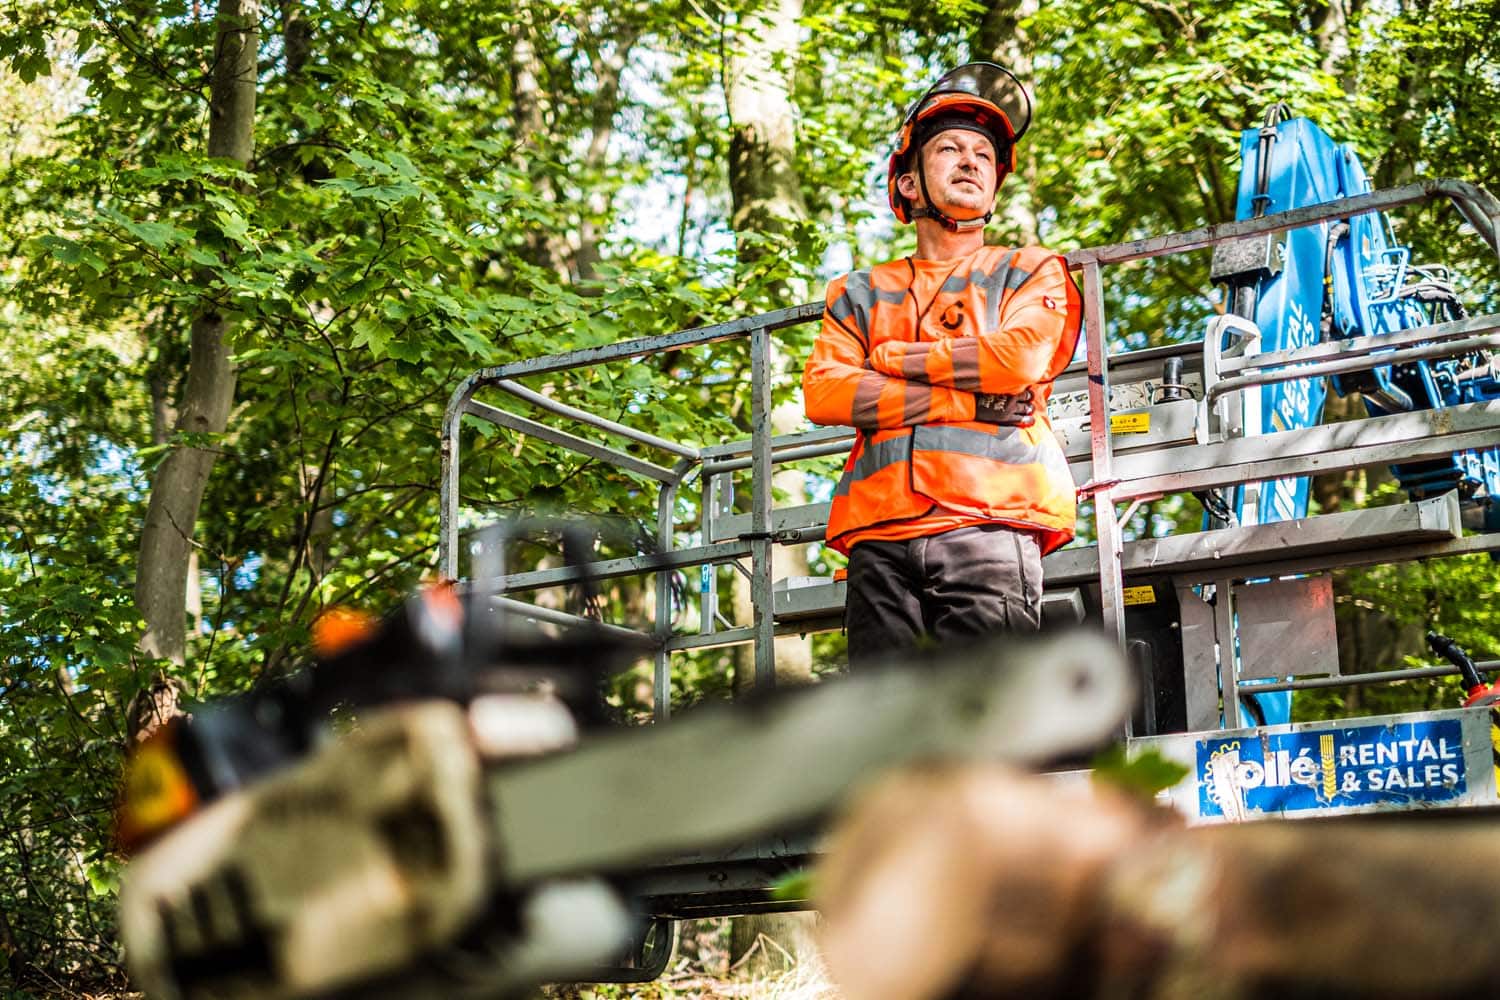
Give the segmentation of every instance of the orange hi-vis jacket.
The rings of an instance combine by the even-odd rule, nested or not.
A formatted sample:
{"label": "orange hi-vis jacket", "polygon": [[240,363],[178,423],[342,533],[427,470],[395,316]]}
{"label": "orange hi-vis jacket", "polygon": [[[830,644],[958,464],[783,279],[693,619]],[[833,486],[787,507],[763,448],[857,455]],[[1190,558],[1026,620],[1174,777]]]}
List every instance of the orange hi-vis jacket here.
{"label": "orange hi-vis jacket", "polygon": [[[814,423],[853,426],[860,430],[834,495],[827,531],[828,544],[845,554],[857,541],[919,538],[974,524],[1001,522],[1037,532],[1045,554],[1073,537],[1076,514],[1075,487],[1065,458],[1044,410],[1054,381],[1071,360],[1080,330],[1081,298],[1062,257],[1043,249],[986,246],[962,258],[940,261],[906,258],[843,276],[829,285],[820,334],[805,367],[803,382],[806,413]],[[1036,422],[1025,429],[975,421],[975,393],[1017,394],[1030,388],[1034,395]]]}

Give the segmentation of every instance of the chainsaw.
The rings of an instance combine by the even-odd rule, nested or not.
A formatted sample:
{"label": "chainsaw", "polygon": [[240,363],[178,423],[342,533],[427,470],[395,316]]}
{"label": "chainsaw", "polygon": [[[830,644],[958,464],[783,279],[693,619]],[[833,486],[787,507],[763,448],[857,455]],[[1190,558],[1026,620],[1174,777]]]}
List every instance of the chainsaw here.
{"label": "chainsaw", "polygon": [[861,782],[890,767],[929,760],[993,760],[1035,765],[1083,754],[1117,736],[1133,700],[1132,686],[1118,648],[1088,632],[1013,639],[923,653],[819,684],[688,711],[661,725],[611,724],[596,695],[603,677],[638,660],[649,648],[603,626],[547,635],[481,590],[447,585],[423,590],[380,623],[334,623],[310,666],[276,683],[202,708],[153,735],[128,763],[120,836],[135,851],[123,875],[119,916],[127,963],[138,986],[153,998],[431,997],[506,996],[552,981],[585,981],[637,941],[644,915],[630,891],[632,876],[667,858],[774,837],[813,837]]}

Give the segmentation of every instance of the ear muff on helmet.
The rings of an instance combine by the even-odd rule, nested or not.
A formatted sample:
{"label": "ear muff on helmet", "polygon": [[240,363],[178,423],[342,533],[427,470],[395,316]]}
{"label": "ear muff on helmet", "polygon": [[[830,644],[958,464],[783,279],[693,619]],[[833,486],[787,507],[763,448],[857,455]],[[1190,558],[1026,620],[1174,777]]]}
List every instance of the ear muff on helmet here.
{"label": "ear muff on helmet", "polygon": [[[908,223],[913,219],[911,203],[896,189],[898,176],[911,170],[917,155],[926,142],[939,132],[961,127],[988,137],[996,151],[997,187],[1015,167],[1015,145],[1031,124],[1031,102],[1028,94],[1013,74],[996,64],[984,62],[963,65],[940,78],[907,112],[888,163],[888,202],[899,222]],[[957,223],[930,209],[929,213],[951,229]]]}

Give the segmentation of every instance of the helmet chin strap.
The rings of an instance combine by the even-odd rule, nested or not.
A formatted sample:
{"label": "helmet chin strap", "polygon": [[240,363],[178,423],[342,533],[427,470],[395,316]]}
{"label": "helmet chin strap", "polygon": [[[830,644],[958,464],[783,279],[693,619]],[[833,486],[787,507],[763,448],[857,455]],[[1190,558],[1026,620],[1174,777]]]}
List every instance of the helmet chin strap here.
{"label": "helmet chin strap", "polygon": [[965,220],[954,219],[935,207],[928,191],[920,149],[915,156],[918,179],[923,198],[926,203],[925,207],[914,206],[908,211],[911,219],[928,218],[937,222],[946,230],[950,232],[966,231],[985,227],[992,218],[993,210],[985,212],[983,216]]}

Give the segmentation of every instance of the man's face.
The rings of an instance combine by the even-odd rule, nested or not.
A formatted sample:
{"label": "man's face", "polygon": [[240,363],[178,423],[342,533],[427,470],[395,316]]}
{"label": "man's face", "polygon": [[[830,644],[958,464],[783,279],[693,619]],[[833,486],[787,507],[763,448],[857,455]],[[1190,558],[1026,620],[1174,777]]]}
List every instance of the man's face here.
{"label": "man's face", "polygon": [[[976,132],[963,129],[950,129],[939,133],[924,145],[921,152],[928,193],[938,209],[955,218],[974,218],[992,210],[996,190],[997,170],[995,150],[989,139]],[[903,176],[900,190],[915,204],[922,204],[920,185],[914,172]]]}

